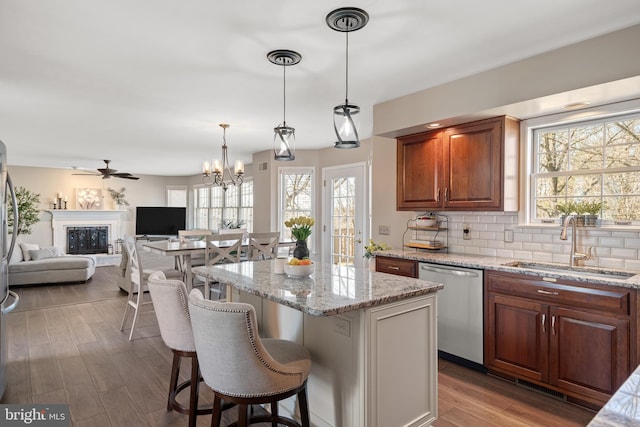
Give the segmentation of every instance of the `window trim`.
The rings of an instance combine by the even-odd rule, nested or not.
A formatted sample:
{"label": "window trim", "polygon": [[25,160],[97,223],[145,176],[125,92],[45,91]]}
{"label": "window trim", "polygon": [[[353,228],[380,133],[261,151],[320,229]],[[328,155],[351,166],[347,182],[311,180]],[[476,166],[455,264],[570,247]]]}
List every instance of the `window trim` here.
{"label": "window trim", "polygon": [[[212,209],[221,209],[223,216],[225,208],[224,204],[226,199],[225,197],[222,198],[223,202],[223,206],[219,208],[217,207],[214,208],[210,205],[213,199],[212,194],[212,186],[208,186],[204,184],[198,184],[193,186],[192,193],[193,199],[192,208],[192,212],[190,216],[192,220],[192,224],[194,227],[197,221],[196,215],[198,207],[197,204],[197,191],[201,189],[206,189],[209,193],[209,206],[206,208],[208,212],[207,219],[207,228],[212,230],[217,229],[212,227],[210,211]],[[237,191],[238,206],[236,206],[237,213],[237,217],[241,218],[241,211],[245,206],[242,205],[242,191]],[[253,187],[253,179],[250,177],[246,177],[241,185],[248,184],[250,183]],[[250,232],[253,228],[253,223],[247,223],[247,228]],[[219,225],[213,225],[218,228],[219,230]]]}
{"label": "window trim", "polygon": [[[612,117],[640,113],[640,99],[626,101],[600,106],[596,106],[576,111],[565,112],[532,118],[521,121],[521,135],[525,136],[523,147],[525,151],[520,160],[520,202],[520,206],[518,214],[518,221],[519,225],[538,226],[548,226],[559,225],[554,220],[554,224],[541,222],[542,220],[533,220],[533,175],[534,155],[533,148],[535,144],[534,137],[534,131],[541,128],[581,123],[597,120],[602,120]],[[607,221],[602,225],[611,226],[616,226],[612,221]],[[633,225],[640,225],[640,221],[632,221]]]}

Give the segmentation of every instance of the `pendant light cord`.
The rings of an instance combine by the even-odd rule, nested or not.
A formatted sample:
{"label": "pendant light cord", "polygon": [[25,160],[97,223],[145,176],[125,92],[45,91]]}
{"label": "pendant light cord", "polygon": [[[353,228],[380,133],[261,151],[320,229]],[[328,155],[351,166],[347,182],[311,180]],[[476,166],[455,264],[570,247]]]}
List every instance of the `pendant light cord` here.
{"label": "pendant light cord", "polygon": [[[346,79],[345,86],[345,105],[349,104],[348,103],[348,84],[349,58],[348,52],[349,48],[349,42],[348,38],[349,32],[347,29],[346,34],[346,47],[345,52],[346,62],[345,81]],[[350,19],[347,18],[347,25],[349,28],[350,24]]]}
{"label": "pendant light cord", "polygon": [[286,65],[283,65],[283,126],[287,127],[286,126]]}

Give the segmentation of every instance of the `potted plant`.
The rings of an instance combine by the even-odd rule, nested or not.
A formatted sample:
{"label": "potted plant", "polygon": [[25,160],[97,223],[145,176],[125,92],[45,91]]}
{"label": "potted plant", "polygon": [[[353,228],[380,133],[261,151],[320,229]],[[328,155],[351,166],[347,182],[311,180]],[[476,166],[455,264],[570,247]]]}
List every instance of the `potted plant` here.
{"label": "potted plant", "polygon": [[383,242],[381,243],[375,243],[371,238],[368,245],[364,247],[365,251],[363,256],[369,260],[369,266],[372,271],[375,271],[375,252],[380,251],[389,250],[392,248]]}
{"label": "potted plant", "polygon": [[125,199],[125,194],[126,187],[121,187],[120,191],[112,189],[113,188],[107,188],[108,191],[115,204],[117,209],[120,209],[121,206],[129,206],[129,204]]}
{"label": "potted plant", "polygon": [[[40,195],[32,192],[23,187],[19,186],[15,190],[16,200],[17,198],[18,222],[18,227],[17,234],[31,234],[33,225],[40,221],[38,205],[40,201],[39,199]],[[8,205],[8,223],[9,233],[12,233],[13,229],[14,219],[13,207],[10,202]]]}
{"label": "potted plant", "polygon": [[556,206],[556,210],[559,212],[560,216],[561,224],[563,224],[567,216],[576,213],[576,203],[572,201],[568,201],[564,203],[558,203]]}
{"label": "potted plant", "polygon": [[585,215],[585,226],[596,226],[599,213],[601,212],[603,205],[602,201],[595,200],[590,201],[584,201],[581,203],[582,207],[581,209]]}

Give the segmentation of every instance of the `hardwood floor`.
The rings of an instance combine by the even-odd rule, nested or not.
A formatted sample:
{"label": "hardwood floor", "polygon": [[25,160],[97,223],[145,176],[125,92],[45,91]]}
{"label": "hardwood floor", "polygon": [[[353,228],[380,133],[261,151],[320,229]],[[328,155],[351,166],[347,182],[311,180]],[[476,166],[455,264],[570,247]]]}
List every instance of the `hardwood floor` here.
{"label": "hardwood floor", "polygon": [[[69,403],[73,426],[186,426],[188,416],[165,410],[172,355],[162,341],[153,311],[143,313],[134,336],[139,338],[131,342],[127,340],[127,333],[118,331],[127,297],[117,289],[118,271],[116,267],[99,267],[93,279],[88,284],[17,288],[21,295],[20,308],[7,316],[8,384],[2,403]],[[591,411],[516,386],[503,380],[482,374],[442,360],[439,369],[439,418],[434,425],[439,427],[456,426],[584,426],[595,414]],[[211,393],[203,384],[201,402],[211,402]],[[198,426],[210,426],[210,416],[199,416]],[[225,412],[225,421],[229,422],[236,418],[235,409]],[[184,379],[189,372],[188,361],[182,367]]]}

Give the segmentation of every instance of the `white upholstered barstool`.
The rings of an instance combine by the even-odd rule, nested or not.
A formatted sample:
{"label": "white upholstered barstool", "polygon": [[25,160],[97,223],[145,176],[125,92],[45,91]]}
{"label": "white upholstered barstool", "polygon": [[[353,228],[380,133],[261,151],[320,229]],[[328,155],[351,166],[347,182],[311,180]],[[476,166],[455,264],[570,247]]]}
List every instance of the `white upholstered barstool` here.
{"label": "white upholstered barstool", "polygon": [[[124,330],[127,319],[132,311],[133,315],[129,336],[129,340],[132,340],[135,326],[143,306],[153,304],[150,300],[144,302],[144,292],[147,288],[147,281],[150,274],[158,270],[148,270],[144,269],[136,246],[136,239],[132,236],[126,236],[124,240],[124,246],[128,256],[128,261],[125,273],[125,278],[129,283],[128,298],[121,324],[120,331]],[[182,272],[172,269],[163,269],[165,276],[174,279],[182,279]]]}
{"label": "white upholstered barstool", "polygon": [[[151,274],[148,280],[148,288],[150,292],[163,341],[173,351],[173,360],[167,406],[168,411],[172,410],[189,415],[189,427],[196,427],[197,415],[212,414],[212,406],[198,409],[198,396],[200,377],[200,373],[189,313],[186,287],[181,280],[168,280],[163,273],[158,271]],[[178,385],[181,361],[183,357],[191,358],[191,370],[190,379]],[[188,386],[190,390],[189,407],[182,405],[176,401],[176,396]]]}
{"label": "white upholstered barstool", "polygon": [[[261,339],[258,334],[255,310],[250,304],[212,301],[204,299],[200,291],[194,288],[189,295],[189,307],[196,349],[204,382],[214,391],[212,427],[220,426],[222,406],[222,401],[238,404],[238,426],[243,427],[249,424],[262,422],[274,425],[282,424],[292,427],[310,427],[306,388],[307,380],[311,367],[310,354],[304,347],[291,341],[276,339]],[[301,422],[279,415],[278,402],[296,394],[300,412]],[[271,414],[248,417],[247,409],[251,404],[270,404]]]}

